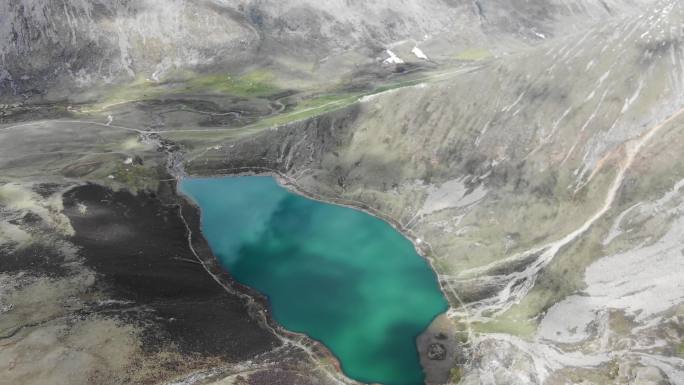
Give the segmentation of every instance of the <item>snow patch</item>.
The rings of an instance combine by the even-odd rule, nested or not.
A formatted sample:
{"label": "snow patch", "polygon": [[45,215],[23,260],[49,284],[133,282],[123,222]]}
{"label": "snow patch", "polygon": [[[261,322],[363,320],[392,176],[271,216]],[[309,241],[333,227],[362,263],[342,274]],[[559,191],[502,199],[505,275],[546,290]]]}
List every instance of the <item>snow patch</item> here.
{"label": "snow patch", "polygon": [[388,49],[387,48],[386,52],[389,56],[389,58],[385,59],[382,63],[389,64],[402,64],[405,62],[400,58],[392,51]]}
{"label": "snow patch", "polygon": [[429,60],[428,56],[419,48],[416,45],[412,50],[411,52],[417,57],[420,59]]}

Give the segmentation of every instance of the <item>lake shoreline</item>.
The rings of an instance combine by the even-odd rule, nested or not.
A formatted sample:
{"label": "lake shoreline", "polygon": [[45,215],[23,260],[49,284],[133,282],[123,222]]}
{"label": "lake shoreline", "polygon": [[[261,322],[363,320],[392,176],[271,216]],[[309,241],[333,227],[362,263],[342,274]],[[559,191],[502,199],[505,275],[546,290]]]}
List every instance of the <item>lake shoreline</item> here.
{"label": "lake shoreline", "polygon": [[[186,222],[192,249],[207,271],[225,290],[241,297],[252,311],[250,315],[255,319],[266,329],[271,331],[284,343],[289,343],[303,350],[318,362],[326,362],[334,368],[334,373],[327,372],[335,382],[347,385],[360,385],[364,384],[346,376],[342,370],[340,361],[325,344],[303,333],[294,332],[286,329],[274,318],[268,297],[253,288],[238,281],[221,265],[217,257],[211,249],[203,233],[201,224],[202,210],[198,203],[178,189],[183,178],[192,178],[193,176],[186,175],[175,179],[175,194],[181,202],[181,211],[179,215],[185,220],[185,215],[192,216],[191,223]],[[234,175],[219,175],[206,178],[215,178],[249,176],[232,174]],[[197,251],[197,245],[201,248]]]}
{"label": "lake shoreline", "polygon": [[[451,291],[444,287],[438,277],[439,275],[434,265],[434,259],[428,254],[433,252],[430,245],[415,235],[411,231],[394,219],[376,210],[365,204],[358,202],[336,198],[325,197],[308,191],[298,186],[292,178],[272,169],[250,167],[248,171],[230,172],[218,174],[196,176],[194,175],[187,175],[183,177],[196,178],[206,178],[208,179],[230,177],[253,176],[269,176],[274,178],[280,186],[296,194],[319,202],[326,203],[349,208],[360,211],[379,219],[389,224],[405,238],[411,242],[418,255],[427,261],[434,274],[442,293],[449,303],[449,308],[445,313],[452,309],[453,306],[449,300]],[[183,195],[181,191],[177,193]]]}
{"label": "lake shoreline", "polygon": [[[427,375],[426,369],[422,364],[423,357],[420,352],[419,337],[429,330],[430,326],[436,319],[447,315],[452,306],[449,300],[448,292],[439,279],[434,264],[434,260],[430,256],[430,245],[423,241],[397,221],[360,202],[324,197],[301,188],[294,179],[277,171],[263,168],[251,168],[225,172],[215,173],[211,175],[187,175],[177,178],[176,185],[177,196],[183,197],[185,201],[196,209],[201,217],[202,210],[198,203],[188,195],[180,190],[181,181],[185,178],[212,179],[253,176],[271,177],[284,189],[299,196],[322,203],[348,208],[365,213],[388,224],[413,246],[413,250],[427,263],[442,296],[446,301],[447,307],[444,311],[437,314],[430,320],[421,333],[417,334],[414,338],[420,363],[423,373]],[[346,383],[361,383],[348,377],[342,370],[340,359],[323,343],[304,333],[293,332],[282,326],[273,316],[269,298],[256,290],[235,280],[232,275],[224,270],[231,283],[235,284],[245,291],[247,296],[258,302],[261,308],[265,310],[262,314],[265,318],[265,322],[287,340],[291,338],[308,340],[320,354],[320,360],[333,360],[333,365],[338,375],[343,375]],[[217,257],[212,254],[212,258],[220,269],[224,269],[218,261]],[[198,228],[204,239],[200,222]]]}

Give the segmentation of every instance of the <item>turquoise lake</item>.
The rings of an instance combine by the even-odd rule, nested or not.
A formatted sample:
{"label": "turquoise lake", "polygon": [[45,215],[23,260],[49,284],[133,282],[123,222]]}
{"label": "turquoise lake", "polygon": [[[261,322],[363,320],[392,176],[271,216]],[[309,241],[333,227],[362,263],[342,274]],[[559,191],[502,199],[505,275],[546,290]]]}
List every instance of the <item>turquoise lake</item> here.
{"label": "turquoise lake", "polygon": [[417,385],[423,383],[424,377],[419,361],[415,339],[436,316],[447,309],[447,304],[438,286],[435,274],[409,241],[387,223],[361,211],[316,201],[294,194],[283,188],[271,177],[251,176],[218,178],[186,178],[181,181],[180,190],[195,201],[202,210],[202,232],[222,265],[236,280],[259,291],[268,297],[273,317],[288,330],[304,333],[327,346],[339,360],[345,375],[362,382],[392,385]]}

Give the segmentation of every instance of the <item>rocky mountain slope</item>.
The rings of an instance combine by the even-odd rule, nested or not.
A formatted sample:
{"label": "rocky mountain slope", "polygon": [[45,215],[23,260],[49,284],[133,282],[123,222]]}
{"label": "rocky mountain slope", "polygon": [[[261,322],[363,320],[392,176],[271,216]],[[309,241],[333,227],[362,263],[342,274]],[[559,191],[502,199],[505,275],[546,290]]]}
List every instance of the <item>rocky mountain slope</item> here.
{"label": "rocky mountain slope", "polygon": [[375,71],[366,67],[385,57],[385,48],[409,44],[401,50],[407,54],[416,45],[431,47],[429,57],[443,61],[453,60],[460,51],[474,49],[480,52],[509,52],[553,36],[567,34],[626,10],[636,10],[646,0],[498,1],[447,0],[412,1],[353,1],[331,0],[326,2],[301,0],[283,1],[258,0],[230,1],[223,0],[121,1],[114,2],[91,0],[66,1],[12,0],[0,4],[0,88],[4,97],[11,97],[56,100],[73,97],[74,91],[87,89],[95,85],[117,84],[142,79],[160,80],[177,77],[192,77],[194,72],[240,72],[251,67],[268,66],[278,73],[281,81],[294,80],[299,82],[330,83],[359,71]]}

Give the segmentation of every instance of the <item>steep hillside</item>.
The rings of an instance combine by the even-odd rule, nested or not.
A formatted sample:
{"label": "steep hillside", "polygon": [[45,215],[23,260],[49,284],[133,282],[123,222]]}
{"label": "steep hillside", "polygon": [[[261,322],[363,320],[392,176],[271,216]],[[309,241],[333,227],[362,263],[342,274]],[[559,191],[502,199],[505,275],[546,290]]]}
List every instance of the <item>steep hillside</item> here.
{"label": "steep hillside", "polygon": [[638,9],[638,5],[646,0],[587,1],[505,1],[483,2],[467,0],[448,1],[440,0],[395,2],[386,0],[366,1],[269,1],[174,0],[116,1],[83,0],[64,2],[37,0],[11,0],[0,5],[0,93],[7,100],[60,100],[96,85],[119,84],[145,79],[157,82],[167,79],[189,79],[196,73],[226,73],[239,74],[250,68],[267,67],[276,72],[283,83],[296,80],[297,84],[330,84],[357,72],[376,71],[377,64],[388,57],[385,49],[394,47],[407,62],[425,63],[410,52],[415,46],[424,46],[429,58],[442,62],[475,58],[512,51],[556,35],[563,35],[626,10]]}

